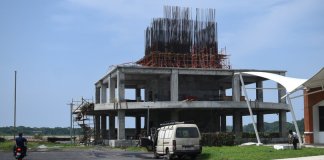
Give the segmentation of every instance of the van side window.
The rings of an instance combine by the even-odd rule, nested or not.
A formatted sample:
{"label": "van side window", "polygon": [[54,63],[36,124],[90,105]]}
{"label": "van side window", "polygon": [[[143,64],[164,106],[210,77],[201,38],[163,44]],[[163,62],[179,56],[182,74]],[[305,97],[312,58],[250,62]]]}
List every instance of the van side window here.
{"label": "van side window", "polygon": [[176,131],[176,137],[179,138],[198,138],[199,136],[197,128],[193,127],[178,127]]}

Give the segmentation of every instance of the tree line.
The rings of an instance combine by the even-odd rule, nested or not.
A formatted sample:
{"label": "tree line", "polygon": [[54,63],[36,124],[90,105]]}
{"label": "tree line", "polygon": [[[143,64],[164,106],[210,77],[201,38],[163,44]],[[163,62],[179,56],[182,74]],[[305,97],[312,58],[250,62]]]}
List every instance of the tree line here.
{"label": "tree line", "polygon": [[[38,134],[51,136],[52,135],[70,135],[70,127],[54,127],[56,128],[43,127],[39,128],[35,127],[31,127],[19,126],[17,127],[16,128],[16,133],[22,132],[26,135],[34,135]],[[280,122],[276,121],[271,123],[265,122],[264,123],[264,131],[267,132],[276,133],[274,132],[279,132],[279,123]],[[14,129],[13,125],[8,127],[0,127],[0,135],[2,136],[9,135],[13,135],[14,133]],[[243,125],[243,132],[254,132],[253,124]],[[302,120],[297,120],[297,124],[301,133],[305,132],[304,131],[304,119],[300,119]],[[287,122],[286,121],[287,131],[291,129],[291,130],[295,131],[295,127],[294,127],[293,123]],[[82,129],[80,128],[74,128],[73,130],[73,134],[78,135],[82,133]],[[232,126],[227,126],[227,131],[231,131],[232,130]]]}
{"label": "tree line", "polygon": [[[33,127],[17,126],[16,129],[16,133],[24,133],[24,135],[49,135],[47,136],[56,135],[70,135],[70,127],[54,127],[56,128],[43,127],[37,128],[39,127]],[[0,127],[0,135],[4,136],[9,135],[13,135],[15,132],[14,128],[13,126],[9,126],[7,127]],[[73,132],[74,134],[78,134],[81,133],[81,128],[74,128]]]}

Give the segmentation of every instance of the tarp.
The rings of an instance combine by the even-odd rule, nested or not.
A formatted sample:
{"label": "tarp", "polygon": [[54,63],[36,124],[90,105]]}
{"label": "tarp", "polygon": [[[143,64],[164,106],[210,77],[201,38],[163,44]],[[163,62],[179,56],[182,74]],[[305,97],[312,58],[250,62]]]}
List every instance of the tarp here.
{"label": "tarp", "polygon": [[304,83],[303,82],[303,86],[307,88],[308,89],[322,87],[320,88],[324,89],[324,66],[321,70],[308,80]]}
{"label": "tarp", "polygon": [[267,79],[272,80],[280,84],[285,88],[288,93],[292,93],[297,90],[305,87],[309,89],[311,88],[315,88],[322,87],[320,88],[324,89],[324,66],[321,70],[309,79],[304,79],[288,77],[272,73],[264,72],[243,72],[241,73],[262,77]]}
{"label": "tarp", "polygon": [[303,79],[288,77],[272,73],[264,72],[241,72],[245,74],[253,75],[265,78],[271,80],[272,80],[280,84],[285,88],[288,93],[291,93],[302,86],[302,84],[306,82],[307,80],[308,79]]}

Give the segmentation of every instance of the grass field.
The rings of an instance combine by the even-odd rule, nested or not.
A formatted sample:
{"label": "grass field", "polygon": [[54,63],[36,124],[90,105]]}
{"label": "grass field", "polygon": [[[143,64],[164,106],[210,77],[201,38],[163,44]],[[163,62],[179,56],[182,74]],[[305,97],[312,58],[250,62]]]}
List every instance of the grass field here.
{"label": "grass field", "polygon": [[272,148],[274,147],[264,146],[246,146],[242,147],[238,146],[234,146],[232,147],[205,147],[203,148],[203,152],[199,157],[198,159],[205,160],[269,160],[274,159],[285,158],[302,157],[307,156],[324,155],[324,148],[305,148],[297,150],[276,150]]}

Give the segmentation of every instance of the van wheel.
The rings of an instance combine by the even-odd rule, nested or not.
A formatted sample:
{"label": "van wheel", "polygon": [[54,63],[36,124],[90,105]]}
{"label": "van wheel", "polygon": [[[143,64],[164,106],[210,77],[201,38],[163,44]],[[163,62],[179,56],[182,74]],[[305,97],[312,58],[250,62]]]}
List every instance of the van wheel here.
{"label": "van wheel", "polygon": [[166,150],[166,159],[170,160],[174,158],[173,157],[170,153],[169,150]]}
{"label": "van wheel", "polygon": [[159,159],[159,155],[155,150],[154,152],[154,157],[155,159]]}
{"label": "van wheel", "polygon": [[197,156],[198,155],[191,155],[190,158],[191,160],[195,160]]}

